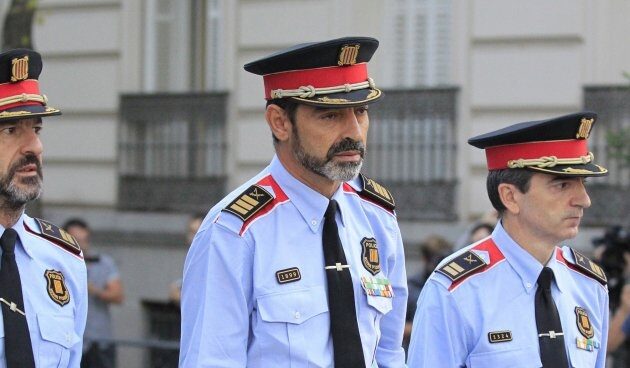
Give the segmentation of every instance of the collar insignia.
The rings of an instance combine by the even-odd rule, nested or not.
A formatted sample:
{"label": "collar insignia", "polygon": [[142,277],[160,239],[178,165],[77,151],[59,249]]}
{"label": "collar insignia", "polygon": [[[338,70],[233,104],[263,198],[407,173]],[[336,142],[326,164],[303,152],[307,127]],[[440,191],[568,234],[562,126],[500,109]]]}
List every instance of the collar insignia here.
{"label": "collar insignia", "polygon": [[229,212],[235,215],[244,221],[246,221],[272,201],[274,197],[269,192],[259,185],[252,185],[227,206],[223,211]]}
{"label": "collar insignia", "polygon": [[446,276],[453,281],[456,281],[480,268],[484,267],[486,264],[484,260],[475,253],[470,250],[459,255],[435,271]]}
{"label": "collar insignia", "polygon": [[47,281],[47,291],[49,296],[54,302],[63,307],[65,305],[69,303],[70,299],[70,295],[67,287],[65,281],[64,275],[60,271],[52,270],[46,270],[44,274]]}

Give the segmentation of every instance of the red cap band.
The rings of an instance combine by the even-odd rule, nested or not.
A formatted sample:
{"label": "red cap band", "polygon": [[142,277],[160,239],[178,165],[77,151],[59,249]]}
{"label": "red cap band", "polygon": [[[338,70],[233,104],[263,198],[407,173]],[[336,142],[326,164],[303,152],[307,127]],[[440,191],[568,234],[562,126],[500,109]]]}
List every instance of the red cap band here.
{"label": "red cap band", "polygon": [[586,138],[578,140],[546,141],[511,144],[486,148],[487,165],[489,170],[506,169],[510,160],[527,159],[536,159],[546,156],[555,156],[560,159],[577,158],[588,155],[587,142]]}
{"label": "red cap band", "polygon": [[[29,79],[15,83],[8,83],[0,84],[0,99],[6,98],[8,97],[19,96],[23,94],[34,94],[39,95],[40,93],[38,80],[33,79]],[[15,107],[31,105],[42,105],[41,103],[32,101],[20,102],[22,101],[7,105],[0,106],[2,110],[7,110]]]}
{"label": "red cap band", "polygon": [[265,88],[265,99],[271,99],[271,91],[279,89],[288,90],[297,89],[302,86],[312,86],[316,88],[324,88],[364,82],[368,80],[367,67],[366,62],[349,66],[340,66],[327,67],[303,70],[297,70],[270,74],[263,76]]}

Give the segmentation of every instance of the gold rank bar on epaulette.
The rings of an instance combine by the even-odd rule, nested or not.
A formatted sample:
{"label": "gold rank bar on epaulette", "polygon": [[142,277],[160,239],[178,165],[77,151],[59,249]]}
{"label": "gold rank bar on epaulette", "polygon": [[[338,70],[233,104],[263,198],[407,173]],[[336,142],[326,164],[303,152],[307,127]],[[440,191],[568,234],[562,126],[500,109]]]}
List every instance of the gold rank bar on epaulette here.
{"label": "gold rank bar on epaulette", "polygon": [[598,265],[582,254],[571,248],[575,261],[575,266],[584,272],[592,276],[600,282],[605,285],[607,284],[607,278],[602,268]]}
{"label": "gold rank bar on epaulette", "polygon": [[77,241],[74,237],[64,230],[53,224],[47,221],[37,218],[35,218],[40,227],[41,231],[41,235],[54,243],[60,245],[69,251],[77,255],[81,255],[81,249]]}
{"label": "gold rank bar on epaulette", "polygon": [[373,180],[368,178],[361,174],[360,175],[362,182],[362,189],[361,193],[371,199],[381,204],[388,209],[393,210],[395,209],[395,204],[394,199],[390,191],[384,187]]}
{"label": "gold rank bar on epaulette", "polygon": [[468,251],[456,257],[435,271],[449,277],[452,281],[456,281],[476,270],[485,266],[486,262],[475,253],[471,251]]}
{"label": "gold rank bar on epaulette", "polygon": [[270,193],[260,186],[256,185],[252,185],[227,206],[222,210],[232,213],[244,221],[246,221],[250,218],[267,204],[272,201],[274,197]]}

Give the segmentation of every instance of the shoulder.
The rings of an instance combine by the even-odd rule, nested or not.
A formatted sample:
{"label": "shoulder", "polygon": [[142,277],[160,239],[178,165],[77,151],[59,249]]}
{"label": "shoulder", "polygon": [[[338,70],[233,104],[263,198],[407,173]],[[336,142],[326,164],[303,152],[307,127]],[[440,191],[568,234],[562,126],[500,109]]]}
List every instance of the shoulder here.
{"label": "shoulder", "polygon": [[66,231],[54,224],[48,221],[42,219],[25,217],[24,223],[24,227],[27,232],[40,239],[46,240],[50,244],[58,247],[73,255],[82,259],[83,255],[82,251],[76,239]]}
{"label": "shoulder", "polygon": [[556,253],[556,257],[558,261],[566,265],[571,270],[594,280],[605,286],[607,285],[607,278],[603,269],[598,265],[583,254],[568,246],[564,246],[561,250]]}
{"label": "shoulder", "polygon": [[344,190],[356,192],[361,199],[374,205],[392,214],[394,213],[395,205],[395,201],[393,196],[391,193],[386,187],[367,177],[360,173],[357,178],[350,182],[344,183]]}
{"label": "shoulder", "polygon": [[226,199],[227,204],[223,205],[215,221],[214,222],[223,226],[241,235],[257,220],[269,214],[281,204],[287,202],[288,198],[271,175],[267,175],[237,191],[230,194]]}
{"label": "shoulder", "polygon": [[502,262],[505,258],[490,236],[457,252],[440,263],[437,267],[432,277],[450,291],[452,291],[469,280],[474,276],[486,273]]}

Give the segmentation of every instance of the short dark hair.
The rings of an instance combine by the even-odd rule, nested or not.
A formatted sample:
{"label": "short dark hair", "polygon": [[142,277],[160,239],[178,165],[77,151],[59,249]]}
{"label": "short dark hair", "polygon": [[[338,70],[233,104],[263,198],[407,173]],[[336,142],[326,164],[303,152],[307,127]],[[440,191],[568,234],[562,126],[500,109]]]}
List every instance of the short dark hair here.
{"label": "short dark hair", "polygon": [[501,217],[507,208],[505,206],[500,199],[498,188],[499,184],[503,183],[515,185],[520,192],[525,193],[529,190],[531,179],[535,172],[522,169],[501,169],[499,170],[491,170],[488,174],[486,183],[488,195],[491,203]]}
{"label": "short dark hair", "polygon": [[[281,108],[286,112],[289,119],[292,124],[295,124],[296,115],[299,104],[291,99],[284,98],[280,99],[272,99],[267,101],[266,107],[272,104],[274,104]],[[279,142],[278,138],[272,133],[273,140],[274,144]]]}
{"label": "short dark hair", "polygon": [[69,228],[74,227],[78,227],[89,231],[90,229],[88,223],[84,220],[80,218],[72,218],[68,220],[67,220],[63,226],[63,229],[67,231]]}

